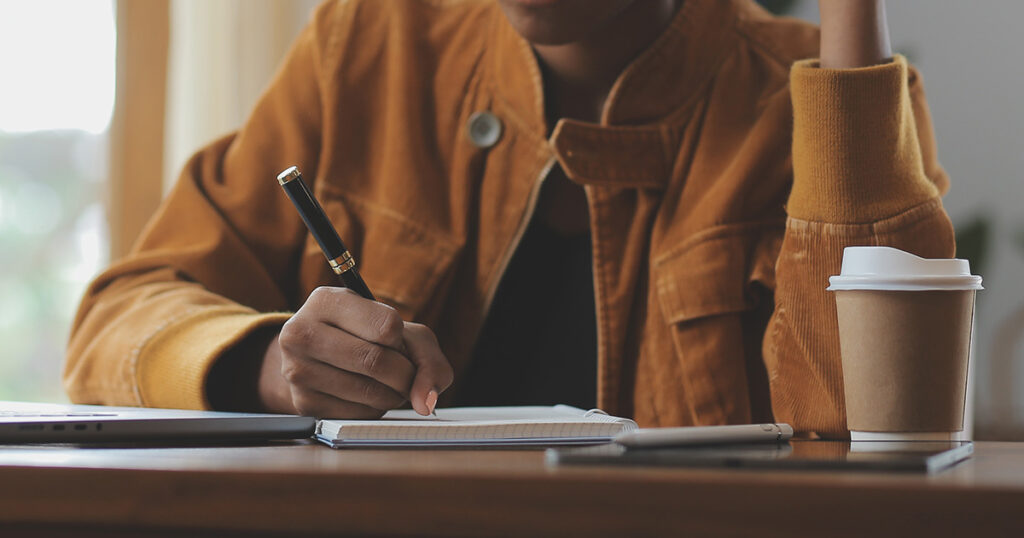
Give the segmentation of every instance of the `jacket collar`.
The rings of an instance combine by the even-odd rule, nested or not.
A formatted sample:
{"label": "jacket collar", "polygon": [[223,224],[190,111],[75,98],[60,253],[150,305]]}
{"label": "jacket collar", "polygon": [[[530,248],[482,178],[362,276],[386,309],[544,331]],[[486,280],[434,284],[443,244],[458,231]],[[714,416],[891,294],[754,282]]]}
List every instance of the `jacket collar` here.
{"label": "jacket collar", "polygon": [[[659,188],[668,180],[679,144],[670,127],[681,122],[674,120],[686,115],[731,49],[736,37],[737,4],[732,0],[685,0],[682,6],[659,38],[627,66],[614,84],[604,108],[600,125],[562,119],[552,132],[549,142],[567,175],[575,181],[586,184],[616,185],[624,187]],[[505,101],[511,114],[532,133],[543,139],[547,131],[541,73],[531,46],[513,30],[499,10],[495,9],[495,20],[490,42],[489,75],[495,96]]]}

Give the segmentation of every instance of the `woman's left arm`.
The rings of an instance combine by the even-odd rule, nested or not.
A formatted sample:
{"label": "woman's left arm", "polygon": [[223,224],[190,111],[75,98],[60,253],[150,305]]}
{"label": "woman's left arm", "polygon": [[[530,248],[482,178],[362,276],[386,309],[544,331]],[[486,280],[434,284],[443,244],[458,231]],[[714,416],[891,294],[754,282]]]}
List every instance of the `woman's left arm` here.
{"label": "woman's left arm", "polygon": [[940,200],[949,183],[937,160],[930,119],[919,77],[900,55],[893,56],[889,48],[882,0],[821,0],[821,59],[799,61],[791,69],[790,86],[794,119],[792,145],[793,183],[786,209],[789,219],[775,266],[774,311],[765,335],[762,351],[770,381],[772,405],[776,420],[788,422],[799,430],[837,438],[847,435],[841,363],[834,296],[825,290],[829,276],[839,272],[844,247],[855,245],[889,245],[926,257],[951,257],[955,251],[953,228]]}
{"label": "woman's left arm", "polygon": [[892,54],[886,17],[884,0],[819,0],[819,9],[821,22],[820,55],[820,65],[824,68],[838,69],[863,67],[882,63],[892,58]]}

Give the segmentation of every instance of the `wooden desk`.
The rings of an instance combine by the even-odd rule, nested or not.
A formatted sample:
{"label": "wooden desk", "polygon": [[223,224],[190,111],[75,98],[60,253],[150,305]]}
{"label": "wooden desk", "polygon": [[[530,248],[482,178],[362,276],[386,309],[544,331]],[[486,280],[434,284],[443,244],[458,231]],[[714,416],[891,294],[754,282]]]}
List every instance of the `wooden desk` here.
{"label": "wooden desk", "polygon": [[1024,536],[1024,444],[980,442],[973,459],[935,475],[903,474],[666,469],[546,468],[541,451],[492,451],[334,450],[310,443],[214,448],[91,448],[22,446],[0,448],[0,536],[235,536],[308,535],[463,536],[800,536]]}

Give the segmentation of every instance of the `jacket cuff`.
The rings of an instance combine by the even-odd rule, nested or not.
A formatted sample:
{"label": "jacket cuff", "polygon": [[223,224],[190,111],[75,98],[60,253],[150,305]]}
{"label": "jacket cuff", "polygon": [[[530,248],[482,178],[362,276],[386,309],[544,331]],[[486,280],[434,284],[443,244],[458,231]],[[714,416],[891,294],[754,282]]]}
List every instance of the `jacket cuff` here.
{"label": "jacket cuff", "polygon": [[848,224],[872,222],[893,216],[939,195],[938,189],[925,175],[908,86],[908,68],[905,58],[897,55],[891,63],[852,69],[820,69],[817,60],[804,60],[793,65],[790,76],[794,116],[793,147],[794,182],[787,208],[789,216],[802,220]]}
{"label": "jacket cuff", "polygon": [[211,409],[205,388],[207,376],[216,360],[226,351],[256,330],[273,325],[282,325],[292,315],[287,313],[258,314],[247,308],[233,306],[207,308],[178,320],[173,321],[146,341],[139,349],[136,359],[136,383],[139,388],[141,404],[146,407],[189,409]]}

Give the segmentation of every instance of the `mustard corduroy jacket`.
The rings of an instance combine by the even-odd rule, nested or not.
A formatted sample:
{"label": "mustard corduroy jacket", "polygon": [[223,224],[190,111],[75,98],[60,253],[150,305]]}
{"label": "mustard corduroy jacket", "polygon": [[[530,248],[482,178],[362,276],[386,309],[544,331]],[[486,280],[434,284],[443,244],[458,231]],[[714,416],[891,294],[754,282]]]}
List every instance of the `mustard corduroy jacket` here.
{"label": "mustard corduroy jacket", "polygon": [[[348,0],[324,3],[243,127],[196,153],[131,253],[97,278],[88,290],[74,324],[64,377],[68,393],[75,402],[194,408],[209,407],[204,379],[218,357],[259,328],[282,324],[315,287],[338,283],[275,179],[278,171],[298,164],[355,257],[371,290],[405,317],[432,326],[457,374],[465,368],[498,284],[535,207],[541,184],[556,163],[586,191],[590,213],[598,336],[598,404],[611,413],[633,416],[644,426],[743,423],[775,418],[801,430],[841,436],[846,430],[836,315],[826,278],[838,272],[844,246],[886,244],[932,258],[954,255],[953,229],[939,199],[949,184],[936,159],[934,140],[920,80],[900,56],[885,65],[849,70],[821,70],[811,59],[817,52],[818,29],[796,20],[774,18],[748,0],[687,0],[661,37],[627,67],[613,87],[599,125],[568,120],[546,125],[540,70],[529,45],[513,31],[494,2]],[[470,118],[479,111],[494,115],[483,136],[469,132]]]}

